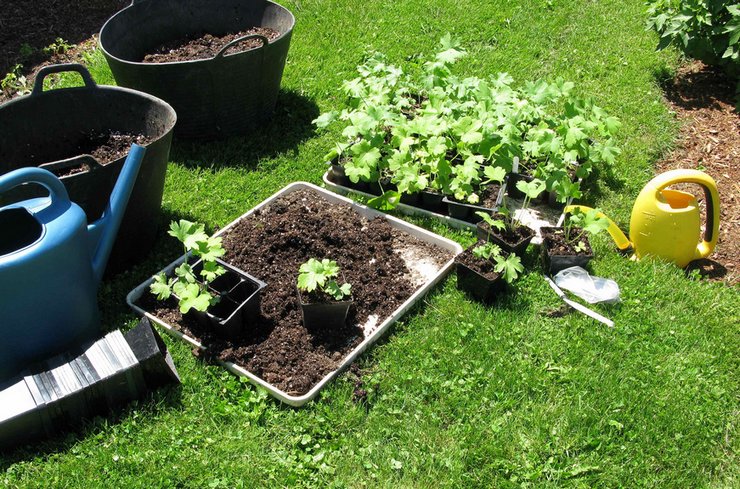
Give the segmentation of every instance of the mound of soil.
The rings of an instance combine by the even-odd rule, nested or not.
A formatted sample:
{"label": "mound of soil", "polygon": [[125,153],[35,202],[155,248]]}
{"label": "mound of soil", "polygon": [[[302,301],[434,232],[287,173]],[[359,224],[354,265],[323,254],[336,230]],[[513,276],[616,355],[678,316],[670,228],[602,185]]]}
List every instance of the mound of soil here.
{"label": "mound of soil", "polygon": [[[255,27],[235,33],[231,33],[221,36],[215,36],[208,33],[204,33],[171,41],[157,47],[143,57],[142,61],[148,63],[154,63],[173,62],[212,58],[226,45],[234,40],[247,35],[256,34],[261,35],[272,41],[281,35],[277,31],[264,27]],[[249,39],[236,44],[227,50],[226,55],[253,49],[262,46],[260,39]]]}
{"label": "mound of soil", "polygon": [[[148,293],[141,299],[141,306],[204,344],[211,356],[236,363],[280,389],[292,395],[304,394],[329,373],[337,368],[345,357],[364,339],[366,331],[379,324],[412,295],[420,284],[407,267],[402,254],[410,249],[432,261],[438,269],[452,257],[451,253],[430,245],[391,227],[385,219],[366,220],[348,206],[329,203],[312,191],[302,190],[283,197],[240,221],[223,235],[226,262],[266,282],[262,295],[260,320],[239,340],[222,339],[180,314],[173,303],[156,303]],[[296,282],[299,266],[311,257],[333,259],[339,264],[345,280],[351,284],[354,303],[344,327],[309,331],[303,326]]]}

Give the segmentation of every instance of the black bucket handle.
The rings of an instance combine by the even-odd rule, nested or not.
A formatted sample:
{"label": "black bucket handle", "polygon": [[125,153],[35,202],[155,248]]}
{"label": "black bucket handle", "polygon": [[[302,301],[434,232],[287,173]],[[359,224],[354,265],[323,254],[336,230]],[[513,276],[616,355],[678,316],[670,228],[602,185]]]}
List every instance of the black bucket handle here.
{"label": "black bucket handle", "polygon": [[[53,172],[78,166],[85,166],[88,168],[83,172],[92,172],[99,169],[103,166],[96,158],[89,154],[81,155],[62,160],[41,164],[39,167]],[[66,177],[58,177],[64,180]]]}
{"label": "black bucket handle", "polygon": [[258,34],[250,34],[238,38],[228,43],[220,49],[213,59],[223,58],[225,52],[230,48],[241,42],[251,39],[258,39],[262,41],[262,46],[254,49],[262,49],[270,42],[265,36]]}
{"label": "black bucket handle", "polygon": [[87,89],[96,89],[97,85],[92,78],[86,67],[78,63],[72,63],[68,64],[62,64],[46,66],[39,70],[37,74],[31,96],[36,96],[43,93],[43,81],[46,76],[50,74],[62,72],[76,72],[80,74]]}

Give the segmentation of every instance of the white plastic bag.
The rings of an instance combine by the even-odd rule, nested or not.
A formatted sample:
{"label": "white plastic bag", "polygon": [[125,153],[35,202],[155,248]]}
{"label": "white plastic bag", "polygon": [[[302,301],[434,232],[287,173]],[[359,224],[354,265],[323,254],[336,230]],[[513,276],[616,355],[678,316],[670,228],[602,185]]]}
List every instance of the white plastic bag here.
{"label": "white plastic bag", "polygon": [[615,303],[620,301],[620,292],[618,284],[613,280],[589,275],[586,270],[578,266],[574,266],[563,270],[555,275],[554,280],[558,287],[568,290],[589,303]]}

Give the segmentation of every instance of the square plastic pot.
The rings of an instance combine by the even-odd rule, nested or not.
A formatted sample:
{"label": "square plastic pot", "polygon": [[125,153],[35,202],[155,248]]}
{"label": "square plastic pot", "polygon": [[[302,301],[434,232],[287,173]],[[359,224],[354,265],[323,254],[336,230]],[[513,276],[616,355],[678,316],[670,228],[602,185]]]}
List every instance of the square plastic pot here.
{"label": "square plastic pot", "polygon": [[459,289],[464,291],[479,301],[486,303],[490,303],[494,301],[496,297],[505,292],[507,285],[504,279],[499,275],[494,279],[490,279],[484,276],[477,271],[456,260],[457,285]]}
{"label": "square plastic pot", "polygon": [[[551,250],[552,241],[547,234],[561,228],[543,227],[542,229],[543,237],[542,252],[544,272],[552,276],[556,274],[561,270],[575,266],[581,267],[585,269],[588,263],[593,257],[593,253],[585,254],[570,255],[554,254]],[[588,239],[585,235],[583,238],[590,247],[590,243],[588,243]]]}
{"label": "square plastic pot", "polygon": [[[220,276],[208,285],[212,293],[220,297],[219,302],[211,307],[206,311],[199,311],[192,309],[187,313],[202,326],[211,329],[222,337],[233,338],[239,337],[249,325],[255,323],[260,313],[260,303],[261,291],[267,284],[241,270],[221,260],[216,260],[218,264],[226,269],[226,273]],[[202,262],[198,261],[193,267],[197,276],[202,266]]]}
{"label": "square plastic pot", "polygon": [[496,244],[504,251],[508,253],[513,253],[521,257],[523,257],[529,244],[537,232],[525,226],[521,228],[528,230],[528,235],[515,243],[509,243],[493,232],[490,233],[483,227],[488,225],[483,221],[479,221],[476,226],[477,232],[477,236],[479,240],[488,240]]}

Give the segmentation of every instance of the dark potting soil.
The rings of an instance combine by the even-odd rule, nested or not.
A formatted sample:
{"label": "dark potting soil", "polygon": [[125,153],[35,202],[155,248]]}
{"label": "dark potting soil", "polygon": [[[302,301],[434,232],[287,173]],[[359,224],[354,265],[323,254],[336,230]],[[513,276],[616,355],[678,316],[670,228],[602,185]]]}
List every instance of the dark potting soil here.
{"label": "dark potting soil", "polygon": [[[449,252],[427,244],[403,232],[392,228],[385,219],[368,220],[355,213],[349,206],[329,203],[312,191],[301,190],[283,197],[237,223],[223,235],[223,245],[226,250],[225,261],[266,282],[267,286],[262,291],[260,320],[242,338],[235,340],[222,339],[180,314],[174,303],[156,303],[150,293],[141,299],[141,307],[180,329],[206,346],[210,356],[237,364],[291,395],[303,395],[329,373],[337,368],[348,353],[365,338],[361,326],[372,316],[376,316],[378,325],[411,296],[418,286],[397,250],[410,248],[423,249],[424,259],[431,259],[439,268],[452,257]],[[354,302],[344,327],[321,330],[307,330],[303,325],[296,282],[299,266],[311,257],[333,259],[339,264],[345,280],[351,284]]]}
{"label": "dark potting soil", "polygon": [[[280,33],[268,27],[255,27],[235,33],[231,33],[221,36],[215,36],[208,33],[203,33],[171,41],[152,49],[150,53],[146,54],[142,61],[148,63],[156,63],[173,62],[202,59],[208,59],[214,57],[224,46],[240,37],[253,34],[261,35],[272,41],[279,37]],[[262,46],[262,41],[258,39],[249,39],[232,46],[225,54],[231,54],[256,48]]]}
{"label": "dark potting soil", "polygon": [[[154,138],[138,134],[134,134],[113,131],[106,133],[94,133],[86,134],[72,144],[63,140],[61,151],[59,146],[54,147],[50,146],[34,154],[30,154],[29,164],[37,166],[49,162],[71,158],[86,154],[92,155],[100,164],[105,165],[124,157],[129,151],[132,144],[135,143],[144,146],[151,142]],[[83,164],[72,167],[67,167],[51,171],[59,177],[70,175],[84,171],[87,167]]]}
{"label": "dark potting soil", "polygon": [[[479,198],[479,202],[474,205],[491,209],[495,207],[498,196],[501,186],[495,183],[487,186],[481,190],[480,190],[478,194]],[[450,196],[449,199],[461,203],[466,204],[469,202],[463,201],[459,201],[454,198],[454,196]]]}
{"label": "dark potting soil", "polygon": [[479,273],[489,280],[496,280],[500,274],[494,271],[494,264],[489,260],[477,257],[472,252],[473,248],[474,248],[485,243],[485,241],[478,241],[476,244],[466,249],[454,259],[455,261],[464,264],[469,268]]}
{"label": "dark potting soil", "polygon": [[[531,228],[521,225],[511,228],[507,228],[503,231],[496,229],[491,229],[489,225],[485,221],[481,221],[479,225],[484,232],[493,234],[508,244],[514,245],[529,237],[534,235],[534,232]],[[504,216],[500,214],[495,214],[493,217],[494,220],[504,220]]]}
{"label": "dark potting soil", "polygon": [[[560,229],[553,230],[551,229],[543,228],[541,231],[543,238],[547,240],[549,253],[551,256],[556,255],[592,255],[593,253],[588,238],[585,234],[580,240],[569,243],[565,238],[564,230]],[[586,251],[576,251],[573,246],[582,240],[585,243]],[[578,236],[582,229],[573,227],[571,231],[571,236]]]}

